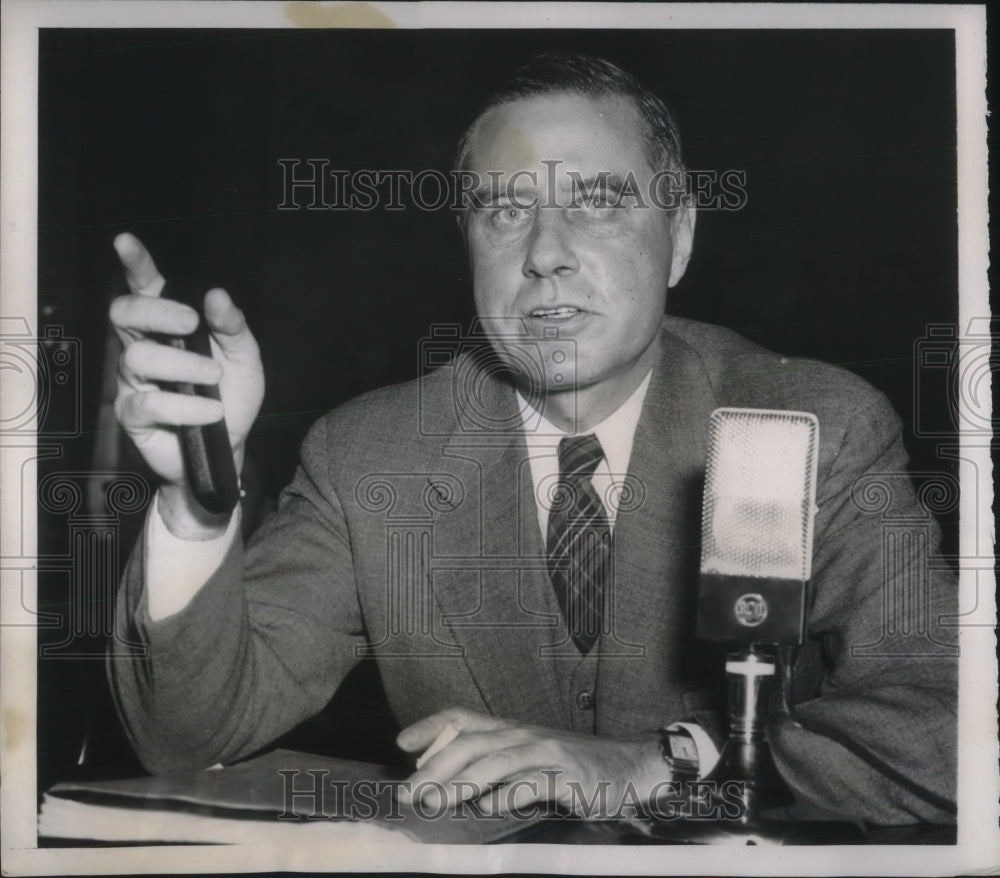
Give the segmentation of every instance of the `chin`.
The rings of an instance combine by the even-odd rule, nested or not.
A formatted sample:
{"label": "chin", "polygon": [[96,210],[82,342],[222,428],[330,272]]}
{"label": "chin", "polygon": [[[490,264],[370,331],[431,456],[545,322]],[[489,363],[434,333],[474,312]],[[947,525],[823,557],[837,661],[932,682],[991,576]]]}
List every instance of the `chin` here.
{"label": "chin", "polygon": [[537,392],[554,392],[574,387],[577,382],[577,366],[573,342],[562,339],[532,339],[527,341],[505,339],[492,342],[493,354],[503,365],[518,386],[523,386]]}

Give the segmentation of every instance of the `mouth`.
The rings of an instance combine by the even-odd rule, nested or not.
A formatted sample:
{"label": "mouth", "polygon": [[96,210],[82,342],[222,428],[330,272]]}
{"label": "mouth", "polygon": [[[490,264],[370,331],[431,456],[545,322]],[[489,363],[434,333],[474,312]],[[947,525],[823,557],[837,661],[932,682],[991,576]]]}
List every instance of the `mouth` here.
{"label": "mouth", "polygon": [[569,305],[560,305],[555,307],[536,308],[529,313],[529,317],[538,319],[555,320],[566,320],[581,314],[586,313],[582,309]]}

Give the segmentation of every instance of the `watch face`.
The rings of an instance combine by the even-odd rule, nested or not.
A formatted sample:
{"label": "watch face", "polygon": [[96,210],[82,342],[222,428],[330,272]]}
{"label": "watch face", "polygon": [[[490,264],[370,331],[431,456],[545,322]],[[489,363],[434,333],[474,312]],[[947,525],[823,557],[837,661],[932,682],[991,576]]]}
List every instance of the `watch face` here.
{"label": "watch face", "polygon": [[671,733],[668,737],[670,751],[673,758],[698,763],[698,754],[697,747],[693,739],[690,735],[681,733]]}

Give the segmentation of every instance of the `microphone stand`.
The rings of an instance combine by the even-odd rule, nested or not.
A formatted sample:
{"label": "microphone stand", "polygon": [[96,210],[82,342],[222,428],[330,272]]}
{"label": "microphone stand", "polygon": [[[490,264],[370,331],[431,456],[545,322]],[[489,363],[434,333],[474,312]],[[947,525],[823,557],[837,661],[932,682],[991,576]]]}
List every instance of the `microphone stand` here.
{"label": "microphone stand", "polygon": [[731,784],[727,789],[730,796],[737,790],[741,813],[733,822],[742,827],[759,827],[767,822],[767,813],[793,805],[794,797],[778,770],[771,751],[768,735],[768,724],[779,719],[790,720],[789,688],[793,647],[766,648],[764,644],[754,643],[748,647],[727,657],[729,735],[716,765],[704,780],[713,785],[713,794],[717,796],[722,784]]}
{"label": "microphone stand", "polygon": [[[796,801],[774,762],[768,737],[768,727],[775,721],[794,721],[790,704],[791,672],[795,646],[752,643],[747,647],[727,656],[729,735],[716,765],[706,778],[688,785],[687,804],[680,811],[690,818],[666,821],[650,820],[631,826],[648,839],[688,843],[711,844],[779,845],[787,843],[796,835],[796,829],[786,818],[788,809]],[[710,821],[692,816],[704,811],[717,816]],[[696,800],[703,800],[707,793],[707,808],[699,808]]]}
{"label": "microphone stand", "polygon": [[[756,642],[727,656],[729,735],[714,769],[702,780],[689,783],[680,813],[687,816],[681,819],[647,819],[630,826],[649,841],[704,844],[780,845],[822,842],[859,843],[867,839],[863,825],[844,814],[811,806],[801,810],[773,760],[768,733],[778,722],[799,725],[791,706],[791,676],[796,647],[792,645]],[[694,816],[700,813],[713,816],[707,818]]]}

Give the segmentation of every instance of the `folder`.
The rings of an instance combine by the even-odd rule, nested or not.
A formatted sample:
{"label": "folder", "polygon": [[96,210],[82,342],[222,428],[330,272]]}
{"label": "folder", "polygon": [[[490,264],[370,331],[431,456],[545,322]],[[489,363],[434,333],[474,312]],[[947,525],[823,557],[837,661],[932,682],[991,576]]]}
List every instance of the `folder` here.
{"label": "folder", "polygon": [[333,838],[370,839],[395,844],[430,843],[482,844],[499,840],[545,817],[545,805],[514,815],[503,815],[472,801],[455,808],[403,805],[394,792],[407,775],[406,770],[278,749],[240,764],[198,771],[128,779],[58,783],[43,796],[38,828],[40,838],[121,843],[290,843]]}

